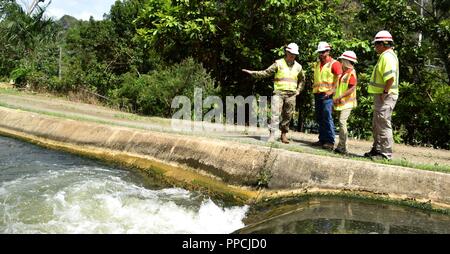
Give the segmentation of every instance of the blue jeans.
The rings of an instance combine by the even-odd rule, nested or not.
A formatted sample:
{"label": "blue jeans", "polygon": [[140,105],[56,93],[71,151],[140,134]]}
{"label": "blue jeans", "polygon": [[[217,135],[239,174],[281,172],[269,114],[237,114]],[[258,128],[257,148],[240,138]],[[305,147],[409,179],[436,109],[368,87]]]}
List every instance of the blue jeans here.
{"label": "blue jeans", "polygon": [[334,128],[335,130],[332,114],[333,101],[331,96],[325,98],[325,94],[314,94],[315,98],[315,104],[316,120],[319,126],[319,141],[322,143],[328,143],[335,144],[335,133]]}

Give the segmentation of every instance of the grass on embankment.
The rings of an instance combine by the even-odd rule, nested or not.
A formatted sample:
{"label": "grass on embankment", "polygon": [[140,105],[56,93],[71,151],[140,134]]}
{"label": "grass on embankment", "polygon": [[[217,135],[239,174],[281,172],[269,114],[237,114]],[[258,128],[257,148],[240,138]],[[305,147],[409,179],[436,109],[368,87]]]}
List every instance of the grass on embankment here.
{"label": "grass on embankment", "polygon": [[[332,157],[349,159],[353,160],[374,162],[382,164],[398,166],[418,169],[446,173],[450,173],[450,165],[430,164],[424,164],[414,163],[404,160],[394,159],[390,161],[386,160],[378,159],[373,160],[366,158],[362,156],[352,156],[354,155],[347,156],[336,154],[336,153],[318,149],[312,152],[310,150],[306,153],[310,153],[323,156],[328,156]],[[291,147],[286,149],[291,151],[298,152],[306,152],[301,148]]]}
{"label": "grass on embankment", "polygon": [[[297,146],[287,146],[277,142],[272,143],[262,142],[251,142],[244,140],[234,140],[234,141],[246,144],[258,145],[263,146],[282,149],[294,152],[306,153],[318,155],[362,161],[366,161],[383,164],[399,166],[418,169],[437,172],[450,173],[450,165],[430,164],[422,164],[414,163],[404,160],[394,159],[390,161],[384,160],[372,160],[359,156],[344,156],[320,149],[307,149]],[[21,110],[55,117],[69,119],[79,121],[92,122],[106,125],[127,127],[136,129],[147,130],[151,130],[141,126],[137,126],[132,124],[120,124],[110,121],[103,120],[92,117],[85,117],[77,115],[68,115],[63,113],[51,112],[22,107],[15,106],[0,102],[0,106],[8,108]],[[149,120],[150,118],[140,116],[131,114],[122,114],[118,113],[113,116],[120,119],[139,120]],[[5,94],[19,95],[23,93],[13,89],[0,88],[0,93]],[[199,135],[182,132],[168,131],[168,133],[180,134],[184,135],[195,136]],[[226,137],[208,136],[213,139],[230,140]],[[200,136],[205,137],[204,133]]]}

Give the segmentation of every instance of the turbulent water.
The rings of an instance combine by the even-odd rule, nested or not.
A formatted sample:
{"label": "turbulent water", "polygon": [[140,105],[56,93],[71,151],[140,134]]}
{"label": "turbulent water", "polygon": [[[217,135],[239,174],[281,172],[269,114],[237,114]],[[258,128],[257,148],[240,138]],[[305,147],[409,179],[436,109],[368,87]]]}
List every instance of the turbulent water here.
{"label": "turbulent water", "polygon": [[65,153],[48,150],[8,138],[0,137],[0,233],[163,233],[230,233],[244,226],[242,221],[249,207],[224,207],[201,194],[177,188],[165,188],[136,172],[102,164],[98,162]]}
{"label": "turbulent water", "polygon": [[[343,199],[285,199],[272,203],[263,203],[254,206],[230,207],[218,202],[214,202],[203,194],[178,188],[169,188],[156,182],[140,171],[126,170],[70,154],[45,149],[26,143],[0,136],[0,233],[150,233],[155,234],[178,233],[260,233],[271,234],[288,233],[292,234],[369,233],[391,234],[400,233],[450,233],[450,216],[426,211],[374,202]],[[243,220],[249,224],[245,227]]]}

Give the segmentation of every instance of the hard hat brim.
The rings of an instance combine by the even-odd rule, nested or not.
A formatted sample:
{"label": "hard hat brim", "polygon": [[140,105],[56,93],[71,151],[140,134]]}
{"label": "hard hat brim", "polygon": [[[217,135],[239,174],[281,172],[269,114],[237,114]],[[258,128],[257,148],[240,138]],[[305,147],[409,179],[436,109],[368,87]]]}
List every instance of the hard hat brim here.
{"label": "hard hat brim", "polygon": [[295,55],[299,55],[298,49],[297,51],[295,51],[290,49],[286,49],[286,51],[290,53]]}
{"label": "hard hat brim", "polygon": [[331,48],[327,48],[323,49],[319,49],[314,52],[317,53],[327,51],[331,51]]}
{"label": "hard hat brim", "polygon": [[388,41],[393,42],[393,39],[376,39],[372,41],[373,45],[375,42],[379,42]]}
{"label": "hard hat brim", "polygon": [[337,58],[340,59],[345,59],[354,63],[358,63],[358,61],[350,58],[348,58],[344,56],[341,56]]}

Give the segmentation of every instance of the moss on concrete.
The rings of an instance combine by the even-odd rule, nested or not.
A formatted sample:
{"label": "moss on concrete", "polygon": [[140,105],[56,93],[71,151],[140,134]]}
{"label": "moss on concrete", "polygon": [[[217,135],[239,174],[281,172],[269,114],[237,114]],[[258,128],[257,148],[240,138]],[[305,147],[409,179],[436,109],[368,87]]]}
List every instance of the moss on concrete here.
{"label": "moss on concrete", "polygon": [[152,158],[144,158],[136,155],[120,152],[84,146],[80,146],[58,142],[12,131],[7,131],[0,129],[0,135],[7,136],[18,139],[50,149],[58,150],[99,160],[120,165],[126,167],[131,167],[140,169],[145,171],[157,180],[164,183],[180,187],[190,190],[200,191],[214,198],[217,198],[230,204],[240,205],[249,203],[250,200],[254,200],[258,194],[257,190],[236,186],[229,185],[213,177],[192,169],[183,168],[158,161]]}
{"label": "moss on concrete", "polygon": [[[90,124],[78,124],[72,121],[66,120],[57,127],[53,120],[43,119],[39,121],[29,123],[26,117],[30,117],[28,114],[14,112],[10,115],[23,114],[16,123],[16,117],[4,119],[12,119],[13,124],[8,128],[0,128],[0,134],[6,135],[49,148],[64,151],[143,170],[162,181],[177,186],[192,190],[198,190],[230,203],[241,204],[257,203],[276,198],[295,197],[303,195],[336,195],[342,197],[348,196],[355,197],[361,196],[373,200],[400,202],[425,209],[448,208],[450,204],[428,203],[397,196],[371,192],[359,192],[356,188],[351,191],[313,188],[316,182],[307,182],[316,179],[308,174],[317,175],[318,171],[310,171],[309,167],[313,167],[316,161],[308,161],[307,157],[292,153],[287,154],[283,152],[271,157],[270,150],[250,147],[241,148],[241,153],[233,157],[237,150],[228,148],[228,144],[212,143],[208,140],[192,143],[190,139],[167,137],[162,139],[156,134],[139,134],[128,130],[121,133],[124,139],[111,139],[120,142],[130,143],[130,149],[126,152],[110,143],[102,148],[95,146],[104,144],[105,140],[117,134],[107,127]],[[202,162],[202,165],[214,165],[217,170],[230,164],[230,160],[225,160],[229,156],[234,158],[233,162],[241,162],[246,159],[246,163],[254,165],[248,169],[241,168],[241,163],[227,173],[245,180],[238,182],[242,185],[246,183],[245,177],[240,177],[239,174],[245,176],[240,170],[247,174],[249,170],[272,168],[277,156],[283,157],[277,161],[278,172],[271,172],[283,176],[277,180],[284,183],[294,177],[299,177],[296,183],[305,183],[305,185],[288,186],[283,190],[260,190],[249,187],[242,187],[225,183],[227,181],[214,172],[208,172],[187,167],[181,167],[176,160],[172,163],[166,162],[166,157],[157,155],[162,153],[162,149],[157,149],[156,153],[148,153],[142,146],[154,149],[162,147],[166,155],[178,152],[182,156],[185,148],[193,147],[197,148],[203,146],[203,150],[194,149],[188,150],[190,158],[202,158],[211,154],[216,155],[211,162]],[[342,183],[347,183],[347,171],[342,171],[340,175],[330,174],[338,172],[331,168],[331,173],[321,178],[344,177]],[[330,184],[328,188],[346,188],[351,185],[334,185]],[[273,159],[272,163],[257,161],[262,155],[268,161]],[[59,135],[52,138],[54,130],[60,130]],[[432,181],[431,191],[437,189],[436,183]],[[33,136],[37,124],[41,131]],[[243,157],[246,152],[252,152],[250,158]],[[75,131],[74,125],[79,125],[81,131]],[[372,182],[373,176],[368,175],[366,180]],[[101,130],[106,131],[103,136],[98,136]],[[393,173],[401,172],[400,168],[396,168]],[[353,176],[351,174],[348,182],[352,182]],[[48,125],[54,125],[52,129],[48,130]],[[300,165],[298,161],[305,162],[305,165]],[[27,124],[28,128],[22,129],[23,125]],[[384,167],[378,171],[385,173]],[[159,147],[155,142],[159,138]],[[36,115],[31,118],[41,118]],[[259,181],[265,180],[259,176]],[[379,190],[385,190],[384,185]],[[418,189],[415,184],[412,189]],[[327,164],[323,167],[333,166]],[[172,143],[167,143],[170,138]],[[423,177],[418,179],[423,182]],[[320,180],[316,186],[320,186]],[[438,186],[446,186],[445,183]],[[142,141],[141,146],[137,144]],[[199,152],[204,152],[204,156]],[[156,157],[147,156],[149,154]],[[136,136],[136,140],[132,139]]]}
{"label": "moss on concrete", "polygon": [[[2,106],[13,109],[17,109],[40,114],[79,121],[91,122],[103,124],[111,126],[121,126],[135,129],[146,130],[146,128],[132,124],[119,124],[112,121],[103,120],[90,117],[86,117],[63,114],[63,113],[50,112],[39,110],[32,108],[19,107],[0,102],[0,106]],[[394,160],[390,161],[376,160],[371,162],[388,165],[393,165],[430,171],[450,173],[450,166],[441,164],[424,164],[414,163],[404,160]],[[319,149],[315,150],[309,150],[298,147],[276,143],[269,144],[261,142],[262,143],[258,143],[259,146],[277,148],[300,153],[305,153],[336,158],[342,158],[343,156]],[[151,119],[152,122],[158,123],[166,127],[169,123],[163,119],[148,117],[144,117],[131,114],[115,114],[114,117],[121,119],[138,120]],[[0,93],[9,94],[15,94],[20,95],[19,91],[12,89],[0,89]],[[344,158],[357,161],[371,161],[368,159],[356,156],[348,156]],[[192,135],[185,133],[173,131],[166,131],[169,133]],[[238,141],[244,144],[253,144],[253,143],[243,140]],[[228,140],[226,137],[214,137],[215,139]]]}

